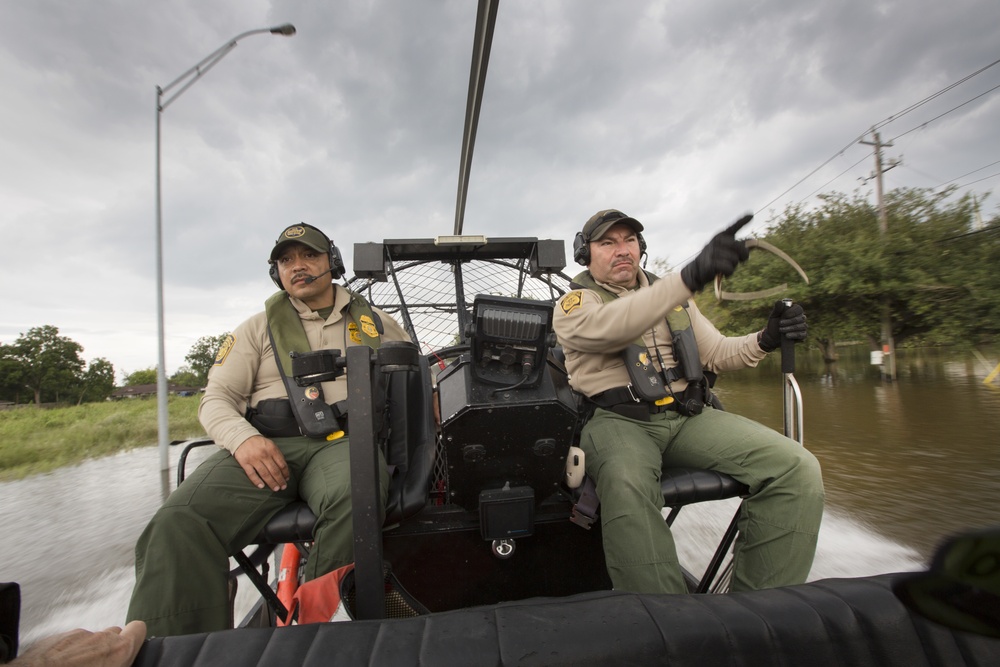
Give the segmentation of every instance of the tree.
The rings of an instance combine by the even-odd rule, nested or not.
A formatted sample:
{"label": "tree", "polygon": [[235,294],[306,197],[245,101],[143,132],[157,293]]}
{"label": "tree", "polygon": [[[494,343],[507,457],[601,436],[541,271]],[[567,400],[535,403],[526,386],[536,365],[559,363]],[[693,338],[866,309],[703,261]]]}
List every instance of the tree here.
{"label": "tree", "polygon": [[21,366],[16,357],[16,352],[13,345],[0,344],[0,399],[18,402],[24,389]]}
{"label": "tree", "polygon": [[157,368],[148,368],[135,371],[131,373],[126,373],[124,382],[124,386],[148,385],[157,383]]}
{"label": "tree", "polygon": [[198,339],[191,348],[185,359],[197,379],[196,386],[206,386],[208,373],[214,363],[218,350],[231,334],[227,332],[214,336],[204,336]]}
{"label": "tree", "polygon": [[[872,349],[880,348],[880,308],[884,298],[890,303],[895,343],[924,344],[971,343],[994,340],[1000,333],[1000,286],[992,273],[1000,254],[1000,226],[995,218],[982,230],[973,229],[974,198],[970,195],[949,202],[952,192],[901,188],[887,194],[888,233],[880,233],[876,209],[858,194],[851,197],[835,193],[821,196],[822,206],[809,212],[801,206],[790,206],[762,237],[794,257],[810,275],[810,285],[805,285],[786,264],[775,258],[756,251],[726,284],[729,291],[753,291],[788,282],[789,288],[782,296],[801,302],[809,317],[810,341],[821,346],[827,359],[836,359],[836,341],[867,340]],[[719,328],[732,336],[760,326],[771,304],[752,301],[723,304],[729,319]]]}
{"label": "tree", "polygon": [[187,366],[182,366],[177,372],[168,378],[169,382],[175,385],[187,387],[196,387],[201,386],[199,376]]}
{"label": "tree", "polygon": [[103,401],[111,395],[115,388],[115,373],[113,365],[106,359],[99,357],[90,362],[86,371],[83,375],[77,404],[88,402]]}
{"label": "tree", "polygon": [[31,329],[17,339],[13,345],[13,353],[12,358],[20,368],[21,381],[26,388],[33,392],[35,405],[41,405],[43,394],[52,400],[59,400],[60,395],[72,395],[77,386],[85,364],[80,357],[83,347],[69,338],[58,335],[58,328],[48,325]]}

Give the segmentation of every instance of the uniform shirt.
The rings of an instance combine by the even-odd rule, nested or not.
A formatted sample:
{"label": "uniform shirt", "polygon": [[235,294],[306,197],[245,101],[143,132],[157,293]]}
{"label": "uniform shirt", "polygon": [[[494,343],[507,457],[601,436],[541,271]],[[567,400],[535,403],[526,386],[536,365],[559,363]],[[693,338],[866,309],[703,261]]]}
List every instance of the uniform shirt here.
{"label": "uniform shirt", "polygon": [[[268,333],[266,313],[260,312],[239,325],[223,345],[208,376],[208,384],[198,410],[199,418],[208,435],[232,453],[248,438],[260,434],[244,417],[247,406],[255,407],[260,400],[287,398],[287,393],[275,360]],[[351,321],[347,313],[351,297],[347,290],[335,284],[335,299],[333,311],[325,320],[300,300],[290,296],[290,302],[298,312],[312,350],[338,349],[345,353],[347,346],[362,345],[359,333],[349,331],[348,325]],[[411,341],[410,337],[392,317],[380,310],[372,308],[381,319],[384,330],[381,339],[387,341]],[[324,400],[331,404],[347,398],[347,379],[345,374],[332,381],[322,383]]]}
{"label": "uniform shirt", "polygon": [[[757,344],[755,333],[739,337],[724,337],[690,299],[692,294],[677,274],[670,274],[650,284],[643,271],[638,274],[639,288],[632,290],[604,283],[598,284],[619,297],[606,304],[596,291],[585,289],[574,290],[561,297],[554,310],[553,328],[564,351],[570,385],[577,391],[589,397],[610,389],[628,385],[630,380],[621,351],[641,338],[655,366],[660,370],[657,349],[667,369],[674,366],[670,331],[665,318],[670,309],[688,302],[688,309],[703,368],[715,372],[754,366],[767,355]],[[688,385],[683,378],[672,383],[671,388],[676,394]]]}

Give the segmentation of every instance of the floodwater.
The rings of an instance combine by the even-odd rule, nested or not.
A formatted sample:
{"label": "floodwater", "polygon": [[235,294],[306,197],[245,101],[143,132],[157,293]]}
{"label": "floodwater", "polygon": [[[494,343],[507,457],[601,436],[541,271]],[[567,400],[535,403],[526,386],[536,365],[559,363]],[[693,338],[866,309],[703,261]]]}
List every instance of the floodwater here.
{"label": "floodwater", "polygon": [[[1000,380],[987,385],[982,381],[999,359],[997,351],[982,350],[982,354],[910,350],[899,354],[899,381],[885,384],[863,350],[851,350],[833,368],[801,352],[796,377],[803,393],[805,444],[822,462],[828,501],[811,580],[921,569],[943,537],[963,530],[1000,524]],[[78,627],[98,629],[123,623],[133,580],[133,546],[141,530],[174,483],[174,473],[161,475],[157,447],[147,447],[22,480],[0,484],[0,581],[18,581],[22,588],[21,645],[48,634]],[[716,388],[728,410],[751,416],[781,431],[782,425],[782,382],[775,354],[759,368],[727,374]],[[696,569],[706,562],[716,541],[735,511],[737,501],[725,501],[686,508],[675,525],[682,560]],[[252,597],[246,592],[237,605],[248,605]],[[180,453],[175,447],[170,451],[172,465]],[[207,454],[195,453],[189,465]]]}

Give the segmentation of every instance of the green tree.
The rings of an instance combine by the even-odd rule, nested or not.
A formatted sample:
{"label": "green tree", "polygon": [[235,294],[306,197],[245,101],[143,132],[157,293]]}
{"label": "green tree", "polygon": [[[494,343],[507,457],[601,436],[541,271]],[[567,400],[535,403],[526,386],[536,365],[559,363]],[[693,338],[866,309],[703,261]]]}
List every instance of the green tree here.
{"label": "green tree", "polygon": [[20,363],[16,358],[16,352],[13,345],[0,344],[0,399],[18,402],[25,388],[22,376],[23,375]]}
{"label": "green tree", "polygon": [[[857,192],[853,197],[835,193],[821,196],[822,206],[808,211],[802,206],[791,206],[772,225],[763,237],[795,258],[810,276],[810,285],[804,284],[786,264],[768,254],[755,252],[726,284],[727,291],[754,291],[787,282],[789,288],[781,296],[801,302],[809,316],[811,343],[820,345],[828,359],[836,359],[836,341],[867,341],[874,350],[880,344],[881,303],[887,298],[891,311],[896,345],[988,341],[1000,336],[1000,285],[991,272],[1000,256],[1000,237],[996,219],[980,231],[973,228],[974,199],[970,195],[952,201],[950,189],[940,192],[903,188],[887,193],[888,231],[882,234],[875,208]],[[770,309],[770,302],[750,301],[723,304],[729,318],[720,329],[729,334],[743,333],[760,325]],[[704,294],[699,303],[711,296]]]}
{"label": "green tree", "polygon": [[83,347],[67,337],[59,336],[57,327],[49,325],[33,328],[18,338],[13,345],[13,359],[19,366],[23,385],[33,393],[35,405],[41,405],[43,397],[57,402],[61,396],[74,395],[85,363],[80,357]]}
{"label": "green tree", "polygon": [[204,336],[198,339],[191,348],[185,359],[197,379],[195,386],[206,386],[208,373],[214,363],[216,355],[220,347],[230,334],[226,332],[215,336]]}
{"label": "green tree", "polygon": [[192,371],[189,366],[182,366],[178,371],[169,377],[169,383],[186,387],[195,387],[202,386],[201,381],[197,374]]}
{"label": "green tree", "polygon": [[77,403],[103,401],[111,395],[115,388],[115,373],[113,365],[106,359],[100,357],[91,361],[81,379],[79,397]]}
{"label": "green tree", "polygon": [[124,386],[129,386],[157,384],[157,368],[151,368],[142,369],[129,373],[125,373]]}

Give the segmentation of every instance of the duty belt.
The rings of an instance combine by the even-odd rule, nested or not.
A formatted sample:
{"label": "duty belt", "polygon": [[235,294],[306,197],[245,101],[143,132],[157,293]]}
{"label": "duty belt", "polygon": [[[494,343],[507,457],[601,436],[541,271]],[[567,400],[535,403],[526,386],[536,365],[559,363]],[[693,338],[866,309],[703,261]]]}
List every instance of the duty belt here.
{"label": "duty belt", "polygon": [[[298,437],[302,434],[288,399],[267,399],[262,401],[254,408],[247,408],[245,418],[263,435],[270,438],[281,437]],[[339,430],[348,433],[347,400],[332,404],[333,412],[339,425]]]}
{"label": "duty belt", "polygon": [[641,399],[635,392],[631,384],[625,386],[612,388],[595,395],[588,399],[597,406],[609,410],[626,417],[643,421],[649,421],[649,415],[669,411],[676,411],[676,401],[670,396],[665,397],[659,404]]}

